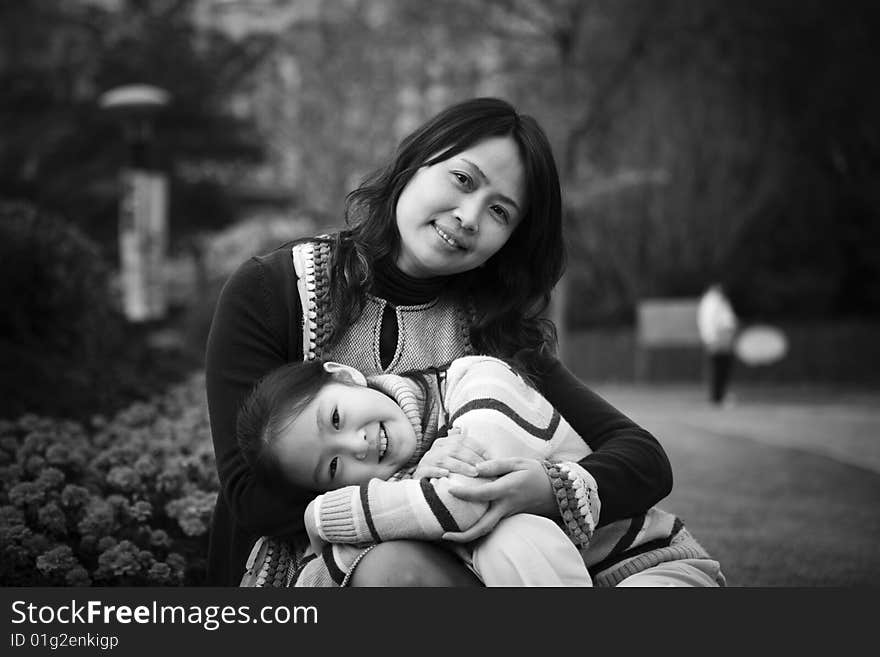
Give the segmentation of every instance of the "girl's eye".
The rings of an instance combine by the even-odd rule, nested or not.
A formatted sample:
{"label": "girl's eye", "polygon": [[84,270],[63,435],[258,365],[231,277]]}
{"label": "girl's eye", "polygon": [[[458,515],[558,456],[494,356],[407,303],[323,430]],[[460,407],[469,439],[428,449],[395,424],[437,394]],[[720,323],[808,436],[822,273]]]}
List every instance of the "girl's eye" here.
{"label": "girl's eye", "polygon": [[338,411],[339,410],[334,408],[331,418],[331,424],[333,428],[338,430],[339,428],[340,419]]}
{"label": "girl's eye", "polygon": [[491,209],[498,219],[507,224],[510,219],[509,214],[506,209],[502,206],[498,205],[492,205]]}
{"label": "girl's eye", "polygon": [[331,480],[335,478],[336,473],[338,465],[338,457],[334,457],[330,462],[329,467],[329,475]]}
{"label": "girl's eye", "polygon": [[466,174],[461,172],[453,171],[452,174],[458,183],[464,188],[468,190],[472,188],[472,182],[470,177]]}

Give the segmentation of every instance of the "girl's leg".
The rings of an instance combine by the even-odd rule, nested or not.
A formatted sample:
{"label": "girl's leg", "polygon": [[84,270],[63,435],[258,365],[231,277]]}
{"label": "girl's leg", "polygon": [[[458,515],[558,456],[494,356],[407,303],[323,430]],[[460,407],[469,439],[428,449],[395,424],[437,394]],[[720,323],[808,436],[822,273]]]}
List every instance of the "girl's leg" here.
{"label": "girl's leg", "polygon": [[428,542],[399,540],[381,543],[372,548],[357,565],[350,581],[350,586],[361,587],[442,587],[481,586],[480,582],[461,560],[450,552]]}
{"label": "girl's leg", "polygon": [[617,587],[718,587],[724,585],[724,577],[721,571],[719,562],[711,559],[681,559],[674,561],[662,563],[630,576],[619,583]]}
{"label": "girl's leg", "polygon": [[473,551],[473,564],[486,586],[526,586],[545,587],[592,586],[592,581],[580,553],[569,538],[557,524],[548,518],[531,514],[517,514],[503,519],[490,533],[475,543]]}

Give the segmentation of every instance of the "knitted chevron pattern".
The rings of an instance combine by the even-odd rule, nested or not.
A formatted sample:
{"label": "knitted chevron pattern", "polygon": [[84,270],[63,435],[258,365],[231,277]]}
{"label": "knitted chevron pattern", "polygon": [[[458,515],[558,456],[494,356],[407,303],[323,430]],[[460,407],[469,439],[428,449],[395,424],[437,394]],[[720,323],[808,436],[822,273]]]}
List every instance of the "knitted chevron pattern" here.
{"label": "knitted chevron pattern", "polygon": [[335,344],[330,345],[332,315],[329,304],[329,274],[333,248],[329,241],[317,241],[294,245],[292,253],[303,317],[303,352],[305,360],[321,359],[337,361],[355,367],[367,375],[383,372],[392,373],[426,369],[447,363],[473,351],[470,339],[470,325],[472,310],[444,298],[438,298],[424,304],[394,307],[398,331],[397,347],[390,363],[383,369],[380,356],[380,341],[382,317],[388,301],[371,295],[366,296],[363,312],[339,337]]}

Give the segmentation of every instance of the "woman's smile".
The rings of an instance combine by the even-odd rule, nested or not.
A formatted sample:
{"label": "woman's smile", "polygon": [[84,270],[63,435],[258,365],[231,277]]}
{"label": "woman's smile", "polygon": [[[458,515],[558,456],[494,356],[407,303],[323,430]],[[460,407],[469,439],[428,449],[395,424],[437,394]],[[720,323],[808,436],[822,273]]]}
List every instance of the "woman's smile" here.
{"label": "woman's smile", "polygon": [[435,222],[431,224],[435,231],[445,243],[449,245],[454,250],[461,250],[466,251],[468,247],[464,245],[461,240],[453,236],[451,233],[444,229]]}

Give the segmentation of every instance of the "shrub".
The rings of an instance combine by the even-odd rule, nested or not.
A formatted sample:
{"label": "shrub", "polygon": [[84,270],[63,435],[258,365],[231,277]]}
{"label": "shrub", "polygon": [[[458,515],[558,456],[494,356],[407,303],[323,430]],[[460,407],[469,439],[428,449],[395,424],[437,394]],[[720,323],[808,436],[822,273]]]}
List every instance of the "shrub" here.
{"label": "shrub", "polygon": [[0,582],[3,586],[196,585],[204,583],[208,531],[218,488],[201,373],[149,400],[132,404],[109,419],[96,415],[86,424],[26,414],[13,421],[0,420]]}
{"label": "shrub", "polygon": [[[0,417],[16,417],[28,412],[85,421],[96,412],[113,412],[134,400],[150,397],[193,371],[200,358],[178,351],[154,348],[149,339],[155,326],[128,323],[122,316],[111,284],[112,272],[97,246],[70,223],[25,204],[0,201],[0,302],[5,310],[0,314],[0,408]],[[36,460],[27,467],[40,467]]]}
{"label": "shrub", "polygon": [[[124,321],[116,309],[110,284],[111,272],[98,247],[75,227],[57,216],[47,214],[23,203],[0,202],[0,303],[4,309],[0,316],[0,368],[4,373],[0,386],[0,416],[11,417],[28,411],[51,412],[54,405],[69,404],[62,412],[73,410],[98,393],[95,383],[121,341]],[[66,390],[66,395],[58,395],[57,390]]]}
{"label": "shrub", "polygon": [[110,291],[110,271],[97,245],[72,225],[59,217],[44,213],[25,203],[0,202],[0,298],[4,311],[0,316],[0,336],[17,344],[37,347],[43,351],[89,359],[104,351],[111,333],[118,333],[121,322]]}

